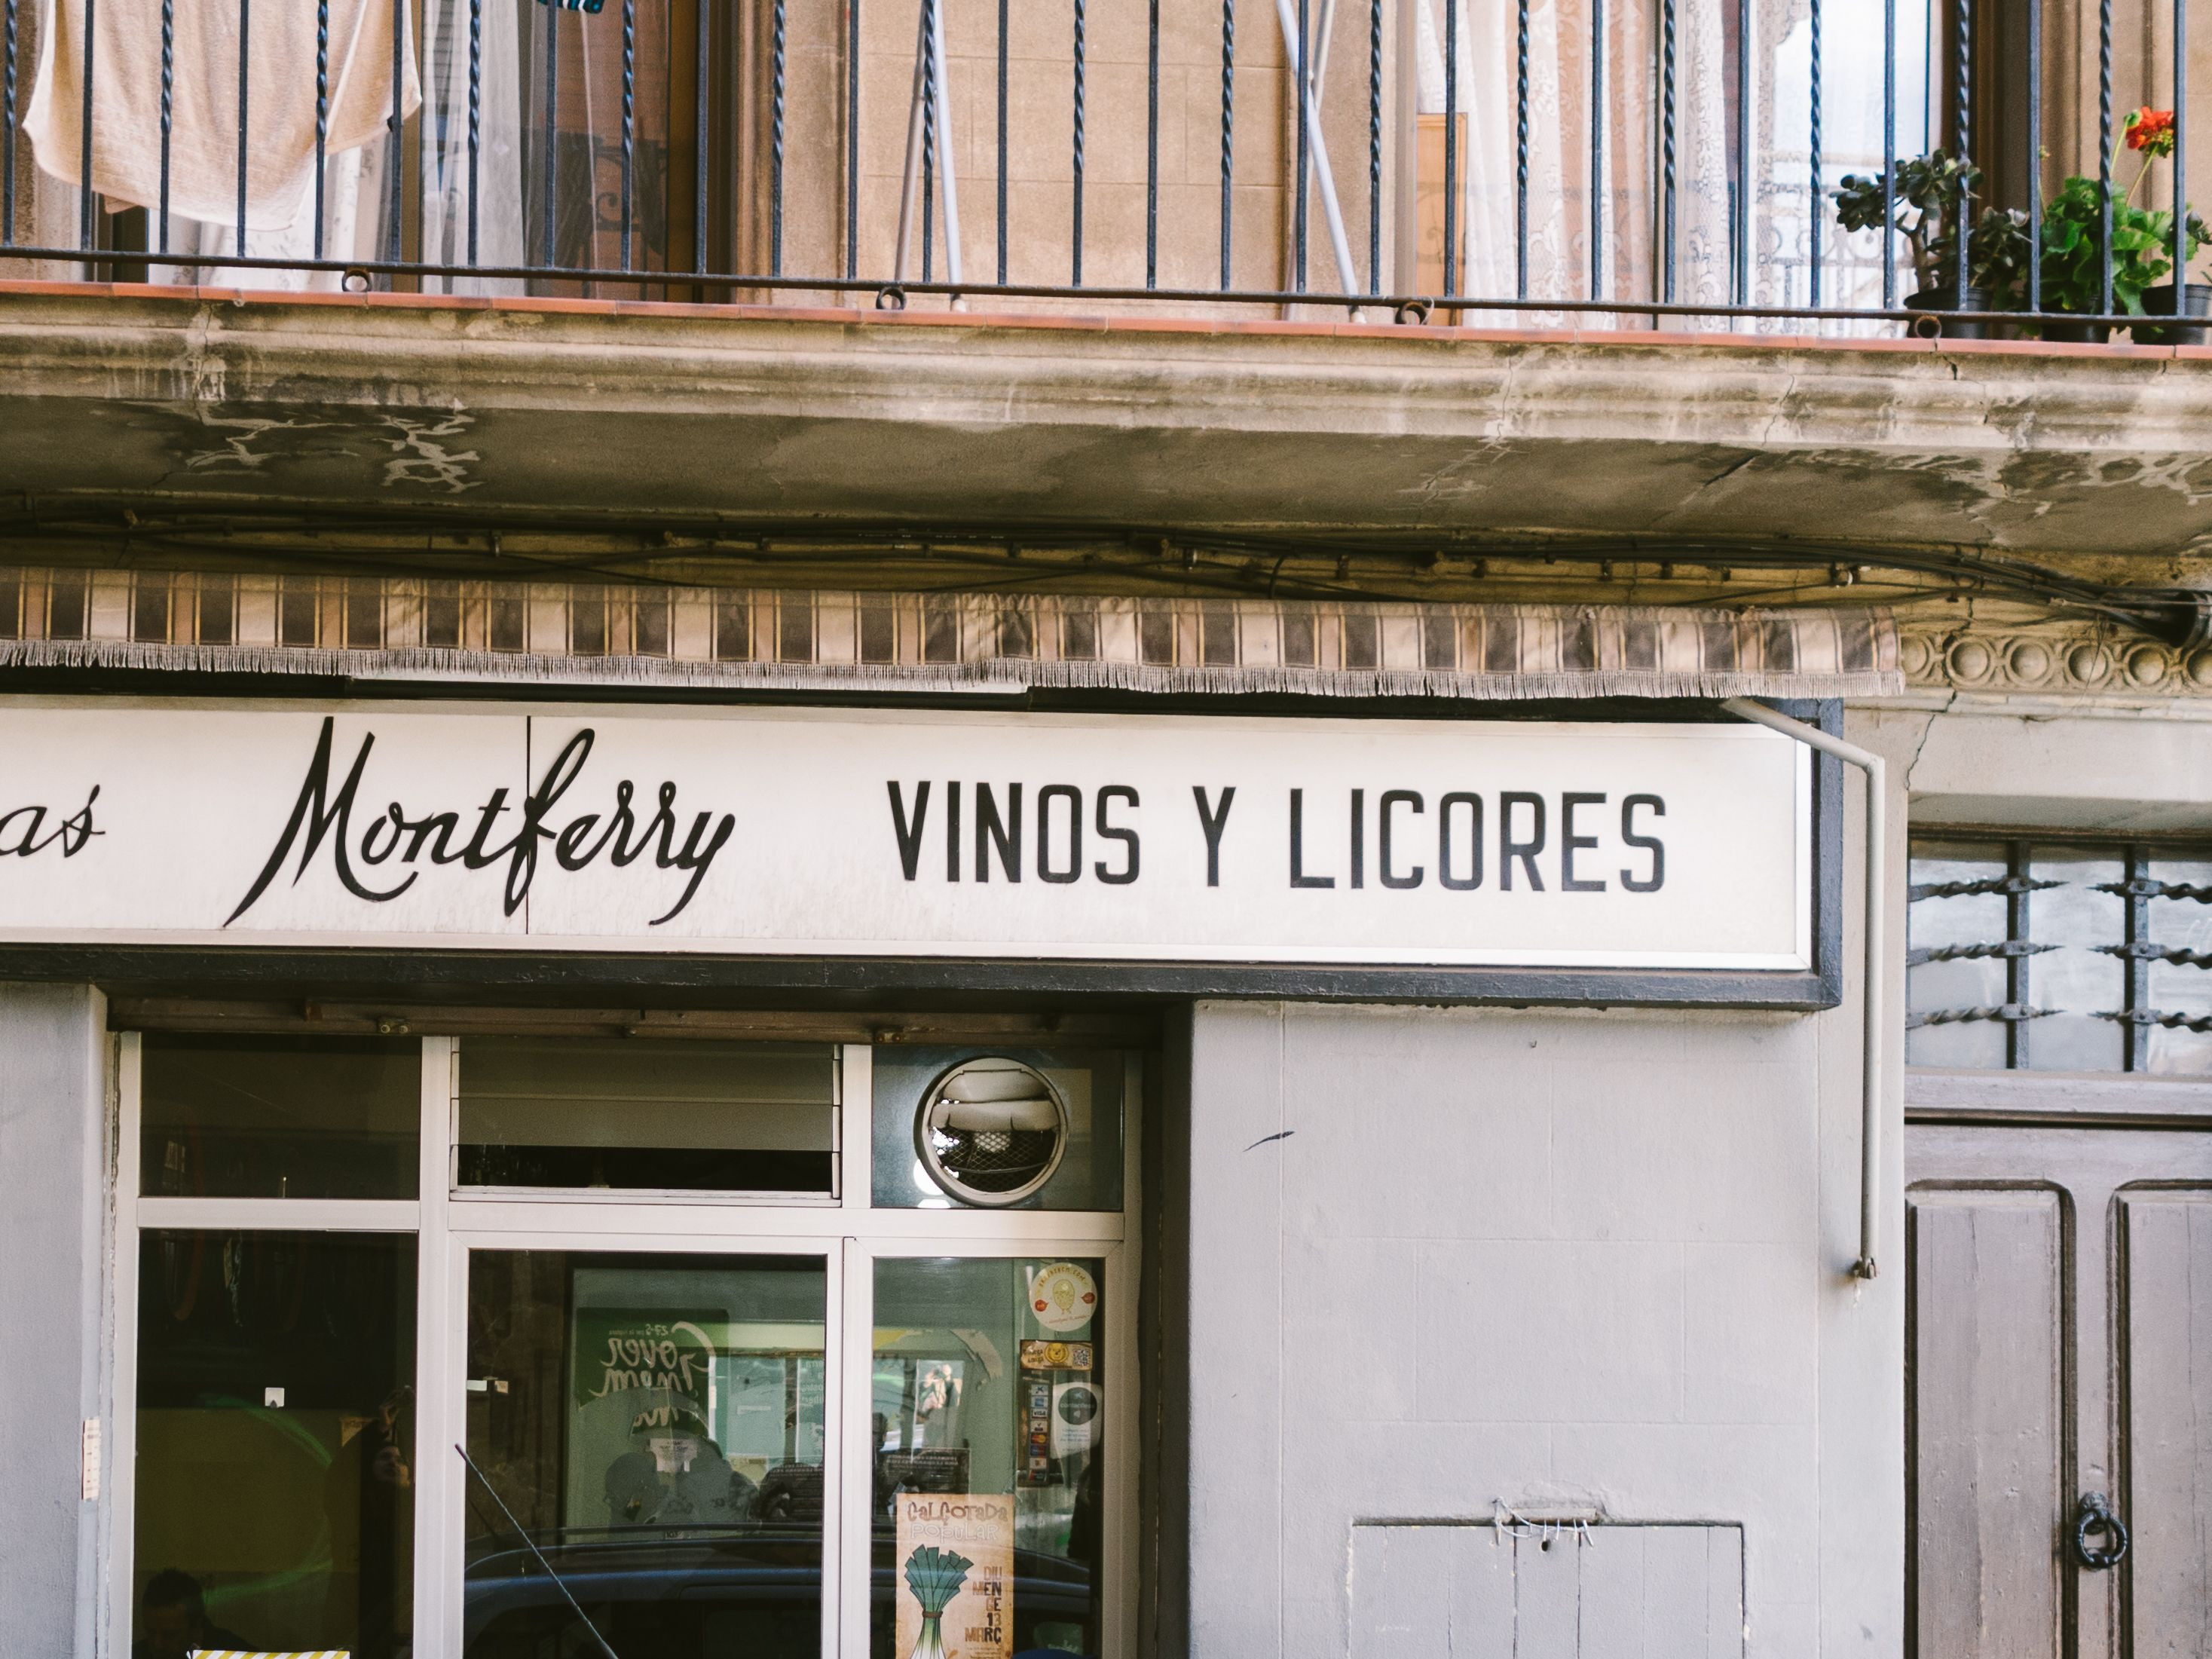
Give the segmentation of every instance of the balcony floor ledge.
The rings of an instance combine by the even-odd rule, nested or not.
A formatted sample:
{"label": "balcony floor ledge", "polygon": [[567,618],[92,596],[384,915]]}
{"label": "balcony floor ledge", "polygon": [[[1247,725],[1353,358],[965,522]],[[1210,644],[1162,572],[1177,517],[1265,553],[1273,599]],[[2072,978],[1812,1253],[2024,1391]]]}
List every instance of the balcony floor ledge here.
{"label": "balcony floor ledge", "polygon": [[1547,332],[1301,321],[999,316],[548,299],[259,295],[227,289],[0,283],[0,490],[352,510],[431,506],[471,515],[521,507],[843,524],[1054,523],[1269,532],[1506,533],[1537,530],[1675,538],[1790,537],[1866,544],[1967,544],[2042,554],[2180,555],[2212,533],[2212,349],[1827,340],[1766,335],[1573,330]]}

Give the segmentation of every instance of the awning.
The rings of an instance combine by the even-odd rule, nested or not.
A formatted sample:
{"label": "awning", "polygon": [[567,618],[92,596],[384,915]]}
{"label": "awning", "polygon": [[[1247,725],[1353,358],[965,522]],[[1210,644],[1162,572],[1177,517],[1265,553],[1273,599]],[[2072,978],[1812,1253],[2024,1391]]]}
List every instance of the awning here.
{"label": "awning", "polygon": [[393,576],[224,575],[191,572],[0,568],[0,664],[408,681],[814,691],[1006,691],[1030,688],[1104,688],[1158,693],[1274,693],[1476,699],[1881,696],[1903,690],[1893,620],[1877,608],[1723,609],[964,592],[720,589],[569,582],[513,583]]}

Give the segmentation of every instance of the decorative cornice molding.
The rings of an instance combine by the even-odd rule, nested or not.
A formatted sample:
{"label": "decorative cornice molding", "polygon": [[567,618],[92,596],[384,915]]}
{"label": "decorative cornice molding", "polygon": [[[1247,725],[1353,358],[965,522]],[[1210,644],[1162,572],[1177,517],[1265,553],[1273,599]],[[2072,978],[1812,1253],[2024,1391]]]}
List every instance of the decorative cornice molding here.
{"label": "decorative cornice molding", "polygon": [[2045,623],[2011,626],[1958,623],[1935,626],[1903,619],[1899,629],[1899,664],[1911,688],[1968,692],[2105,696],[2131,700],[2187,696],[2212,697],[2212,649],[2181,649],[2096,623]]}

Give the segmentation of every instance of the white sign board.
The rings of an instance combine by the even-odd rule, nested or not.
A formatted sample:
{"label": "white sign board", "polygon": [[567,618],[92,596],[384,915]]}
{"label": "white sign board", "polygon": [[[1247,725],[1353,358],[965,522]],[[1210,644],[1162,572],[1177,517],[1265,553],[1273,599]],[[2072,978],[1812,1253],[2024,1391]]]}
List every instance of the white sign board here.
{"label": "white sign board", "polygon": [[1804,748],[1753,725],[1304,720],[796,708],[635,711],[361,704],[301,708],[97,705],[20,700],[0,703],[0,939],[18,941],[426,946],[1201,963],[1799,969],[1811,966],[1812,795]]}

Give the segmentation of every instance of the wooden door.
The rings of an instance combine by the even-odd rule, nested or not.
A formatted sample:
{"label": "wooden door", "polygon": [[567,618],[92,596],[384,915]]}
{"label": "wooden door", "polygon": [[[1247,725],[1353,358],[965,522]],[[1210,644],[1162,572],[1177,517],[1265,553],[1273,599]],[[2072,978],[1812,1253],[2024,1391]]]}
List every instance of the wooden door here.
{"label": "wooden door", "polygon": [[[2194,1083],[1953,1074],[1911,1079],[1907,1134],[1909,1650],[1923,1659],[2124,1659],[2212,1658],[2212,1090]],[[2129,1547],[2115,1565],[2090,1565],[2118,1545],[2117,1528],[2094,1524],[2081,1551],[2076,1528],[2094,1493],[2125,1527]]]}

